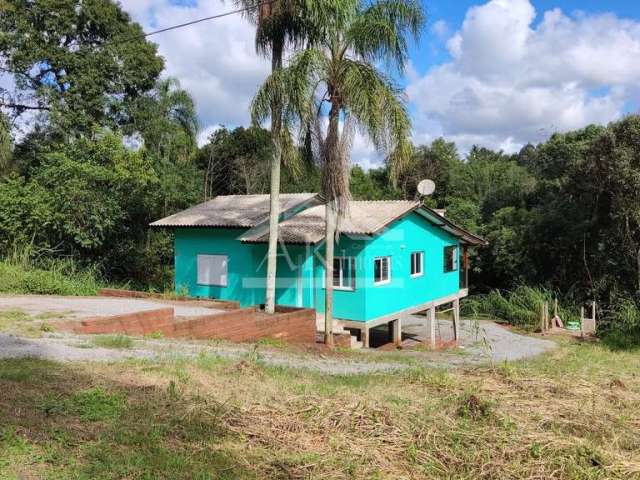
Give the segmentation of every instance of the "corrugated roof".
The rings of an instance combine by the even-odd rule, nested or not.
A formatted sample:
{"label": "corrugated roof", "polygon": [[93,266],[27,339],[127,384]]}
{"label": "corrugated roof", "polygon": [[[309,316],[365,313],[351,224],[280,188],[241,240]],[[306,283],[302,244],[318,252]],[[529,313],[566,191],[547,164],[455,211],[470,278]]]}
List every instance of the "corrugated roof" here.
{"label": "corrugated roof", "polygon": [[[260,195],[240,195],[218,196],[213,199],[152,223],[152,227],[242,227],[251,228],[267,220],[269,213],[269,201],[270,197],[267,193]],[[313,193],[297,193],[295,194],[280,194],[280,211],[284,212],[312,199],[318,195]]]}
{"label": "corrugated roof", "polygon": [[[401,217],[405,214],[419,207],[419,203],[412,201],[350,201],[347,217],[341,222],[340,231],[346,234],[373,235],[393,221]],[[324,239],[325,225],[325,205],[319,205],[304,210],[279,224],[279,241],[287,243],[317,243]],[[243,242],[260,243],[268,241],[269,233],[263,229],[253,231],[249,231],[240,238]]]}

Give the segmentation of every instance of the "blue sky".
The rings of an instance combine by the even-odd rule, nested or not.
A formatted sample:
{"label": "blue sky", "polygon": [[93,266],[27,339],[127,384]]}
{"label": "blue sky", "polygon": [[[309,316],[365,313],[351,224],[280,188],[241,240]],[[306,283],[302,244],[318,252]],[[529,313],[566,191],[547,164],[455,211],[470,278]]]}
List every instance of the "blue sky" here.
{"label": "blue sky", "polygon": [[[419,43],[411,47],[409,68],[400,81],[406,92],[413,123],[414,143],[428,143],[441,136],[455,142],[463,154],[475,144],[512,152],[526,144],[543,141],[554,132],[580,128],[591,123],[607,123],[640,108],[640,7],[637,0],[600,1],[590,0],[425,0],[428,22]],[[166,74],[176,77],[195,98],[202,128],[201,141],[222,124],[231,127],[248,124],[248,107],[253,94],[269,72],[269,62],[254,53],[253,28],[239,15],[152,37],[166,61]],[[214,0],[122,0],[123,7],[148,31],[233,9],[233,2]],[[355,136],[352,160],[366,167],[379,165],[381,160],[364,137]]]}
{"label": "blue sky", "polygon": [[[423,2],[428,21],[427,28],[419,44],[412,49],[412,58],[419,72],[424,73],[431,65],[439,63],[449,58],[445,49],[440,47],[438,40],[430,29],[439,21],[443,21],[451,29],[457,29],[462,23],[469,8],[486,3],[475,0],[432,0]],[[559,8],[569,15],[613,13],[622,18],[640,19],[640,3],[636,0],[613,0],[609,1],[601,0],[567,0],[563,1],[555,0],[535,0],[531,2],[538,12]],[[416,54],[418,49],[422,54]]]}

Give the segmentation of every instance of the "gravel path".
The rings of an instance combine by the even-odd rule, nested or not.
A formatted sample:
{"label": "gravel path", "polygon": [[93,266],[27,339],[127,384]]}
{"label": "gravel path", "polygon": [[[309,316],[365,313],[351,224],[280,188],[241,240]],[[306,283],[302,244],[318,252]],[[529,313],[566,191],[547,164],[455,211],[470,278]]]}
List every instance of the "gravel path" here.
{"label": "gravel path", "polygon": [[190,316],[205,315],[224,311],[216,309],[185,305],[164,303],[165,302],[132,298],[98,297],[73,297],[29,295],[25,296],[0,296],[0,310],[20,310],[32,315],[55,312],[70,318],[83,318],[97,316],[109,316],[157,309],[165,307],[173,307],[177,316]]}
{"label": "gravel path", "polygon": [[[248,344],[223,344],[213,346],[183,341],[136,340],[134,348],[122,350],[94,347],[91,343],[91,337],[66,334],[49,334],[43,338],[28,339],[0,333],[0,358],[37,358],[58,361],[103,361],[108,362],[129,359],[147,359],[164,360],[182,357],[195,357],[203,353],[231,360],[240,360],[256,354],[255,346]],[[406,364],[389,362],[370,362],[356,361],[340,358],[329,358],[318,355],[300,355],[262,348],[258,348],[257,354],[261,360],[270,365],[297,368],[305,368],[332,375],[340,375],[361,374],[390,371],[406,368]]]}
{"label": "gravel path", "polygon": [[[388,354],[372,350],[364,351],[353,358],[332,357],[315,354],[298,354],[266,347],[255,347],[250,344],[223,344],[210,345],[200,342],[135,339],[133,349],[120,350],[96,347],[91,342],[91,336],[55,333],[48,333],[43,338],[31,339],[0,333],[0,358],[21,358],[32,357],[58,361],[116,361],[130,358],[160,360],[182,357],[194,357],[202,353],[233,360],[240,360],[257,354],[261,360],[270,365],[309,369],[331,375],[362,374],[393,371],[408,368],[409,364],[398,360],[397,356],[385,358]],[[519,359],[537,355],[555,347],[554,342],[516,334],[492,322],[472,322],[464,321],[462,328],[460,349],[440,351],[406,350],[397,353],[420,364],[442,367],[468,366]],[[407,333],[419,338],[424,331],[423,318],[417,317],[405,325]],[[450,322],[440,320],[439,326],[442,336],[451,328]]]}
{"label": "gravel path", "polygon": [[[492,321],[461,320],[461,327],[460,342],[461,348],[453,353],[445,351],[438,353],[450,364],[470,363],[475,364],[490,361],[495,362],[512,361],[536,356],[554,348],[556,344],[552,341],[518,334]],[[403,325],[403,333],[410,335],[421,341],[425,339],[426,326],[424,317],[412,315]],[[440,339],[445,342],[453,339],[453,331],[452,322],[448,320],[438,320],[436,332]]]}

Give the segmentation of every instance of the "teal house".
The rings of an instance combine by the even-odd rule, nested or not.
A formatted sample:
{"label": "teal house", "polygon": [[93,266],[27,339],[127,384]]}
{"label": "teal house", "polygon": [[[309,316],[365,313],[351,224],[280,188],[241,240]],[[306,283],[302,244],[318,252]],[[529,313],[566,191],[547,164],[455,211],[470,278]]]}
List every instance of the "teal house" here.
{"label": "teal house", "polygon": [[[443,214],[414,201],[351,201],[348,214],[340,226],[341,234],[335,246],[334,273],[334,316],[338,328],[360,329],[368,339],[368,329],[386,323],[400,331],[400,321],[405,315],[426,310],[435,311],[435,307],[452,302],[455,310],[468,291],[468,247],[486,244],[483,239],[453,224]],[[242,306],[264,304],[266,279],[269,203],[269,195],[221,196],[151,224],[155,227],[172,228],[175,234],[175,283],[177,291],[191,296],[239,301]],[[324,275],[324,205],[317,194],[282,194],[277,265],[276,300],[277,305],[312,308],[322,315],[324,310],[325,282]]]}

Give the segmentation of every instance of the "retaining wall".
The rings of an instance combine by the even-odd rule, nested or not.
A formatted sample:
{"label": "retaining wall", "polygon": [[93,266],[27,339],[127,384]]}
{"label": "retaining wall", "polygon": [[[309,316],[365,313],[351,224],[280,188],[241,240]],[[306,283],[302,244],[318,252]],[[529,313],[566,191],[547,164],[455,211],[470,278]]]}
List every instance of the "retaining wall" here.
{"label": "retaining wall", "polygon": [[315,309],[278,309],[274,315],[267,315],[253,307],[228,311],[209,315],[176,319],[172,307],[120,315],[105,317],[96,317],[73,321],[62,321],[57,324],[59,328],[79,334],[111,334],[144,335],[159,333],[169,338],[220,339],[238,342],[251,342],[263,338],[278,338],[293,343],[315,343]]}

